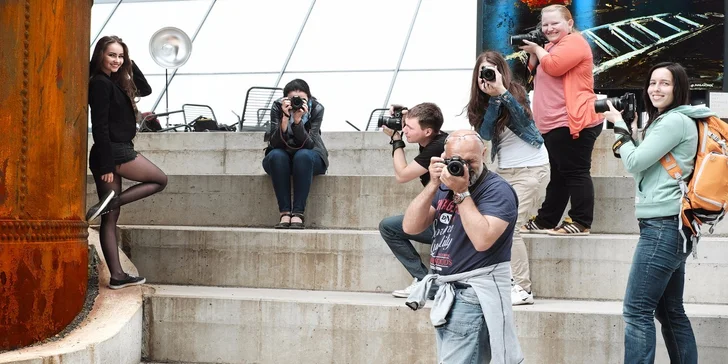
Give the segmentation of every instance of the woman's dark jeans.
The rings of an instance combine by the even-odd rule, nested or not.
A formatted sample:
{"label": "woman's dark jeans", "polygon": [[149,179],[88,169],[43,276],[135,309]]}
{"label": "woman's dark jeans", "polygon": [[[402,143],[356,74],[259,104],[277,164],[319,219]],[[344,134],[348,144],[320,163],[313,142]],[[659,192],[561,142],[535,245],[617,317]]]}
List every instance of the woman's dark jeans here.
{"label": "woman's dark jeans", "polygon": [[550,164],[550,180],[547,186],[545,198],[535,220],[538,225],[547,228],[554,228],[560,221],[567,204],[571,199],[571,208],[567,215],[574,221],[588,228],[592,227],[594,208],[594,191],[593,182],[590,174],[592,154],[596,140],[603,128],[603,124],[601,123],[593,127],[583,129],[578,139],[573,139],[567,127],[556,128],[543,135],[544,141],[548,152]]}
{"label": "woman's dark jeans", "polygon": [[[271,177],[279,208],[279,212],[283,212],[304,213],[308,196],[312,182],[313,176],[326,173],[326,167],[322,158],[318,153],[310,149],[302,149],[298,150],[292,155],[282,149],[272,149],[265,157],[262,163],[265,171]],[[291,177],[293,177],[293,206],[291,206]]]}
{"label": "woman's dark jeans", "polygon": [[689,320],[685,313],[683,303],[683,293],[685,281],[685,262],[691,251],[689,242],[687,252],[683,252],[683,242],[678,230],[677,216],[664,218],[639,219],[640,237],[634,254],[623,305],[623,315],[625,323],[625,351],[624,364],[652,364],[655,359],[656,341],[655,316],[661,324],[661,330],[671,363],[690,364],[698,364],[698,355],[695,337]]}

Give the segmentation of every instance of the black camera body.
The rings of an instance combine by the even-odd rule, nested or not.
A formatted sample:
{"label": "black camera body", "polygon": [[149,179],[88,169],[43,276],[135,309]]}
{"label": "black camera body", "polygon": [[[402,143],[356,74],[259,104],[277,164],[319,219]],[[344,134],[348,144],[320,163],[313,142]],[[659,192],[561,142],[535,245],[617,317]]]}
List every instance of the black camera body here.
{"label": "black camera body", "polygon": [[482,67],[480,71],[480,78],[484,79],[488,81],[494,81],[496,77],[496,74],[494,70],[490,68],[484,67]]}
{"label": "black camera body", "polygon": [[298,96],[294,96],[290,99],[291,103],[291,111],[293,112],[303,108],[304,102],[303,98],[302,98]]}
{"label": "black camera body", "polygon": [[460,176],[464,176],[465,168],[465,162],[462,158],[458,156],[453,156],[455,157],[443,160],[449,173],[453,176],[459,177]]}
{"label": "black camera body", "polygon": [[407,110],[407,108],[399,107],[395,107],[393,110],[393,115],[389,116],[381,115],[378,120],[378,127],[386,126],[390,129],[397,131],[402,131],[402,119],[403,113],[402,115],[403,110]]}
{"label": "black camera body", "polygon": [[522,46],[526,44],[522,40],[526,40],[537,44],[542,47],[549,42],[543,32],[539,29],[535,29],[525,34],[516,35],[512,35],[509,37],[511,46]]}
{"label": "black camera body", "polygon": [[623,120],[627,123],[628,127],[634,119],[636,111],[636,94],[629,92],[620,97],[614,97],[595,101],[595,111],[598,113],[608,112],[609,108],[607,101],[611,102],[615,109],[622,111]]}

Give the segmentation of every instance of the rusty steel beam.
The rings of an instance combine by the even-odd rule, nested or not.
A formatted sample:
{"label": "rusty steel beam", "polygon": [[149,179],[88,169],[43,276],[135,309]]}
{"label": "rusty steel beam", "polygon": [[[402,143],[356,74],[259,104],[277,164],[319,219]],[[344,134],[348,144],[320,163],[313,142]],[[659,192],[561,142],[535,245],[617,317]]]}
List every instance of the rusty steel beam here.
{"label": "rusty steel beam", "polygon": [[86,176],[87,122],[87,98],[91,0],[1,0],[0,5],[0,306],[0,350],[22,347],[52,336],[66,327],[82,309],[87,288],[88,272],[87,224],[84,219]]}

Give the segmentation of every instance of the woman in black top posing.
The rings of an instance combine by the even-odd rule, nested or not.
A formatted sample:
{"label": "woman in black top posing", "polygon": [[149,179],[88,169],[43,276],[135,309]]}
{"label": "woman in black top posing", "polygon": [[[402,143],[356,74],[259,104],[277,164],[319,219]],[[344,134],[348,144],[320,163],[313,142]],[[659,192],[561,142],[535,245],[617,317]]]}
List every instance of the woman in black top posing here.
{"label": "woman in black top posing", "polygon": [[[131,276],[123,271],[119,259],[116,237],[116,228],[121,206],[146,197],[163,190],[167,182],[167,176],[156,166],[134,150],[132,141],[136,134],[137,109],[135,99],[139,96],[146,96],[152,91],[142,73],[130,59],[127,46],[117,36],[106,36],[99,40],[92,55],[89,88],[89,103],[91,110],[92,131],[94,142],[90,152],[89,165],[93,174],[100,201],[88,210],[86,217],[89,222],[101,215],[100,234],[100,242],[111,277],[109,286],[112,290],[145,283],[145,278]],[[122,178],[140,182],[122,192]]]}

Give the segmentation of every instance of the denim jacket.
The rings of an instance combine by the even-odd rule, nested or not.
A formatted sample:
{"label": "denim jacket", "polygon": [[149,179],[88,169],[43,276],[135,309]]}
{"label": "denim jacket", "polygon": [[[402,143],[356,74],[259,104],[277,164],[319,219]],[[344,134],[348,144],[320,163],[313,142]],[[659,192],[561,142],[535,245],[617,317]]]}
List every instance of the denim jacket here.
{"label": "denim jacket", "polygon": [[524,141],[536,148],[540,148],[544,141],[532,118],[529,118],[525,110],[509,91],[499,96],[490,97],[488,107],[483,118],[483,122],[480,128],[479,133],[483,139],[492,141],[491,160],[494,160],[498,150],[498,146],[499,142],[498,137],[494,134],[496,122],[500,114],[502,104],[506,107],[510,113],[510,122],[507,126],[510,130]]}

